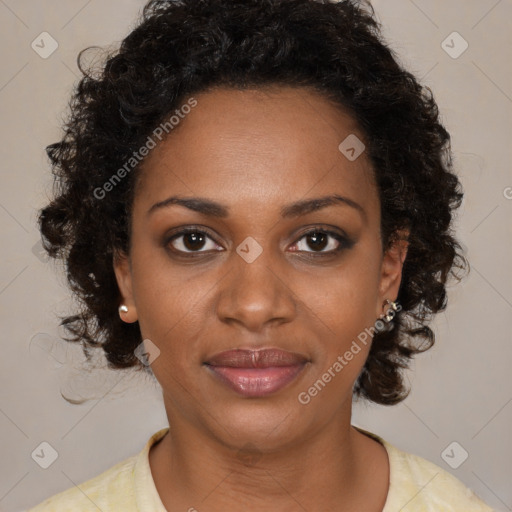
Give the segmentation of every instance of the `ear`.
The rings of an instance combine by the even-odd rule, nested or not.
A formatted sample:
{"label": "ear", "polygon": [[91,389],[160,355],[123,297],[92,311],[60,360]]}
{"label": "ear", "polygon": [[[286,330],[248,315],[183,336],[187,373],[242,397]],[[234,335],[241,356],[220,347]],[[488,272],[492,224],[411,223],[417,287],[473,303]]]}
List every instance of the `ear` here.
{"label": "ear", "polygon": [[403,265],[406,258],[409,243],[408,240],[410,232],[407,229],[396,231],[389,247],[385,252],[382,259],[381,268],[381,274],[379,288],[378,301],[376,305],[376,316],[379,317],[384,313],[383,308],[383,304],[386,299],[395,301],[397,297],[401,282]]}
{"label": "ear", "polygon": [[122,301],[120,305],[123,304],[128,308],[128,312],[121,312],[120,316],[123,321],[127,323],[133,323],[137,321],[138,317],[132,290],[132,277],[131,266],[129,258],[124,252],[117,252],[113,258],[113,266],[118,286],[122,299]]}

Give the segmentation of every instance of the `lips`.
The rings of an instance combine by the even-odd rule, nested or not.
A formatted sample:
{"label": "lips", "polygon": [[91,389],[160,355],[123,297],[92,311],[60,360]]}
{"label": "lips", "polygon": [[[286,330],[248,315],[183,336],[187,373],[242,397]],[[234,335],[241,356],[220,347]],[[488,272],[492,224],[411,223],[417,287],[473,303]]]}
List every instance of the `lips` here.
{"label": "lips", "polygon": [[276,349],[251,350],[240,349],[222,352],[209,359],[205,364],[208,370],[222,383],[241,395],[249,397],[262,397],[277,392],[295,379],[304,368],[308,360],[303,356],[299,354]]}
{"label": "lips", "polygon": [[307,359],[299,354],[276,349],[248,350],[239,349],[222,352],[209,359],[206,363],[212,366],[218,366],[242,368],[260,368],[279,367],[292,366],[305,363]]}

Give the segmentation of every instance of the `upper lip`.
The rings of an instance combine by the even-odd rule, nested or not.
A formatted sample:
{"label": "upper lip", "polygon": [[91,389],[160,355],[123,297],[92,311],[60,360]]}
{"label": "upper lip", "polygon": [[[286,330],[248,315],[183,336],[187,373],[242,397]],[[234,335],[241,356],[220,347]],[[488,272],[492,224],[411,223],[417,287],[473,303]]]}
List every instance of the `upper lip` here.
{"label": "upper lip", "polygon": [[212,366],[234,367],[241,368],[263,368],[274,367],[295,366],[299,364],[303,364],[307,362],[307,358],[299,354],[277,349],[272,348],[258,350],[238,349],[230,350],[219,353],[215,355],[205,363]]}

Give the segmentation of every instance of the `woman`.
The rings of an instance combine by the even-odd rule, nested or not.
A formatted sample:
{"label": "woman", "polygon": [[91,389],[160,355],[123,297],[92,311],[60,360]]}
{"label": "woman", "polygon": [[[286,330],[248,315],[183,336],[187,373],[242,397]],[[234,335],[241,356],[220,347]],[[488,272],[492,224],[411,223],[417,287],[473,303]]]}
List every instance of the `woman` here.
{"label": "woman", "polygon": [[32,511],[261,511],[488,511],[492,510],[452,475],[425,459],[403,452],[375,434],[350,425],[353,396],[391,406],[408,396],[401,372],[412,356],[431,347],[435,338],[428,324],[432,316],[446,307],[446,282],[468,266],[450,230],[453,212],[462,202],[461,186],[451,168],[449,135],[440,122],[433,96],[399,65],[383,41],[371,7],[354,1],[324,3],[311,0],[153,0],[146,5],[142,20],[95,76],[86,71],[74,96],[63,140],[48,147],[58,185],[56,196],[40,214],[40,226],[49,255],[65,260],[71,287],[84,306],[77,315],[64,319],[72,340],[103,349],[112,368],[121,369],[136,366],[154,374],[161,386],[170,427],[155,433],[142,451],[80,486],[51,497]]}

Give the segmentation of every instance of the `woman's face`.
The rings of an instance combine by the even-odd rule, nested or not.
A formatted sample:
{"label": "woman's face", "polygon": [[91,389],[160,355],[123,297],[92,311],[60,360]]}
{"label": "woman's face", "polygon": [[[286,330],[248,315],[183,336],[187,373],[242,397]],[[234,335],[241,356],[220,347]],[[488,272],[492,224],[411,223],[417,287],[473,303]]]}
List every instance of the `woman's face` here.
{"label": "woman's face", "polygon": [[[271,91],[219,89],[195,96],[197,103],[172,132],[147,156],[134,198],[129,258],[120,258],[115,264],[116,275],[128,313],[122,316],[127,322],[139,321],[142,335],[160,350],[151,368],[162,387],[169,421],[197,429],[235,447],[254,441],[262,449],[294,443],[313,435],[334,419],[350,421],[352,387],[366,360],[372,340],[358,341],[382,313],[383,299],[396,299],[405,251],[397,245],[383,255],[380,234],[380,204],[369,161],[361,146],[364,137],[353,120],[316,93],[305,89],[279,88]],[[253,364],[250,352],[244,360],[222,352],[240,349],[254,350],[271,348],[285,351],[289,354],[268,354]],[[169,198],[194,199],[187,206]],[[327,371],[331,377],[318,383]],[[186,227],[193,233],[178,234]],[[353,357],[343,357],[350,350]]]}

